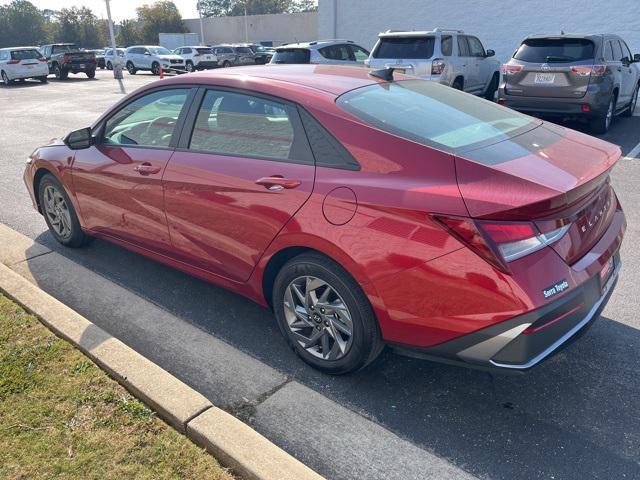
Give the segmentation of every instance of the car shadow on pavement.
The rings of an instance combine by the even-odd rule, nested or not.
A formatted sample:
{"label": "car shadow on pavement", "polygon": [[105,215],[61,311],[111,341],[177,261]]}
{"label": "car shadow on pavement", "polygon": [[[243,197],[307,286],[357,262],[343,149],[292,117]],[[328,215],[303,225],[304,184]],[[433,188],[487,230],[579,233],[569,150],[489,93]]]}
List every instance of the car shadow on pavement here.
{"label": "car shadow on pavement", "polygon": [[[335,401],[382,425],[395,433],[479,477],[496,479],[533,478],[577,479],[640,478],[640,356],[640,331],[610,318],[600,318],[580,340],[526,374],[507,376],[402,357],[387,351],[373,364],[363,371],[348,376],[334,377],[321,374],[302,363],[286,345],[270,312],[239,296],[99,240],[85,249],[71,250],[61,248],[47,232],[35,240],[143,297],[202,330],[221,339]],[[191,385],[206,395],[207,385]]]}

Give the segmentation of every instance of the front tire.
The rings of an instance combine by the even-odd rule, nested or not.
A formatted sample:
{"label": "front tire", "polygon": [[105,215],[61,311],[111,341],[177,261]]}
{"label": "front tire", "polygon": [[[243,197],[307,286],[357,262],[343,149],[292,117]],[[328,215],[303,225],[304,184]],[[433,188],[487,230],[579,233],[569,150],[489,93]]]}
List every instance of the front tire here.
{"label": "front tire", "polygon": [[193,64],[191,61],[187,61],[185,65],[185,69],[188,73],[192,73],[195,69]]}
{"label": "front tire", "polygon": [[94,79],[96,74],[96,70],[89,70],[91,71],[87,71],[86,74],[89,79]]}
{"label": "front tire", "polygon": [[41,83],[45,84],[48,83],[48,77],[46,76],[40,76],[42,77],[38,77],[38,79]]}
{"label": "front tire", "polygon": [[222,66],[224,67],[222,68],[227,68],[231,66],[231,65],[229,61],[224,61]]}
{"label": "front tire", "polygon": [[160,74],[160,67],[159,63],[155,62],[152,65],[151,70],[153,75],[159,76]]}
{"label": "front tire", "polygon": [[373,310],[366,296],[356,281],[339,264],[319,254],[307,253],[291,259],[279,272],[274,283],[272,303],[279,326],[289,345],[303,361],[315,368],[329,374],[344,374],[362,369],[379,355],[384,346]]}
{"label": "front tire", "polygon": [[48,173],[43,176],[39,184],[38,191],[38,196],[41,209],[48,227],[51,233],[58,242],[65,246],[73,248],[81,247],[91,241],[91,237],[85,235],[81,228],[76,212],[65,190],[58,180],[51,174]]}
{"label": "front tire", "polygon": [[113,67],[111,62],[108,62],[106,65],[107,69],[109,70],[113,70]]}
{"label": "front tire", "polygon": [[127,62],[126,65],[127,70],[129,74],[134,75],[137,73],[137,70],[132,62]]}
{"label": "front tire", "polygon": [[499,83],[499,74],[495,73],[493,76],[491,81],[484,96],[485,99],[490,101],[495,102],[495,96],[498,89]]}
{"label": "front tire", "polygon": [[6,88],[12,84],[12,81],[11,81],[6,73],[7,72],[2,71],[1,73],[0,71],[0,77],[2,78],[2,82]]}
{"label": "front tire", "polygon": [[54,66],[54,74],[57,80],[64,80],[68,78],[68,71],[67,71],[58,64],[56,63]]}

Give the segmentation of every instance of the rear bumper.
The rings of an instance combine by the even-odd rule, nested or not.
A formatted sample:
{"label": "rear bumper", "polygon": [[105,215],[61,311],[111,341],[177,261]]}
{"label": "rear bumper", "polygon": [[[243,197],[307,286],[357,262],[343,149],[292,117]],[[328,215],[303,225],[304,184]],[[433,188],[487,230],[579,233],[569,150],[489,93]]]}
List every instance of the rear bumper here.
{"label": "rear bumper", "polygon": [[64,69],[72,73],[87,72],[96,70],[97,64],[95,61],[91,61],[87,62],[72,62],[64,63],[62,66]]}
{"label": "rear bumper", "polygon": [[215,68],[219,65],[217,61],[199,61],[195,66],[196,69],[206,69]]}
{"label": "rear bumper", "polygon": [[618,280],[621,264],[617,253],[615,257],[616,266],[612,274],[603,282],[596,276],[560,299],[542,308],[436,346],[428,348],[418,348],[401,345],[393,346],[398,353],[414,357],[440,361],[447,363],[497,370],[525,371],[537,365],[579,337],[594,323],[606,305]]}
{"label": "rear bumper", "polygon": [[[605,114],[608,107],[610,96],[610,92],[604,90],[598,85],[590,85],[588,90],[583,97],[579,98],[549,97],[537,97],[522,95],[510,95],[503,81],[499,88],[498,95],[498,99],[504,102],[505,106],[524,113],[541,116],[583,116],[590,117],[599,116]],[[583,112],[583,105],[589,105],[589,112]]]}

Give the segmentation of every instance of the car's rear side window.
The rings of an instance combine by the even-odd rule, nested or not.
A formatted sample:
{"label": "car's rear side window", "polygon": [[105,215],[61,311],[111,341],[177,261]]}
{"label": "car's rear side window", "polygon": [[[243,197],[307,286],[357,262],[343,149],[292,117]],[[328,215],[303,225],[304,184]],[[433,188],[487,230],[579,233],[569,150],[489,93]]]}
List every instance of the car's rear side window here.
{"label": "car's rear side window", "polygon": [[466,95],[448,87],[423,80],[409,80],[396,82],[375,84],[353,90],[344,94],[337,99],[337,105],[362,120],[379,129],[415,142],[452,152],[467,150],[480,145],[504,140],[535,127],[540,123],[530,117],[470,95]]}
{"label": "car's rear side window", "polygon": [[537,38],[535,39],[528,39],[523,42],[515,53],[513,58],[526,62],[535,63],[547,63],[570,62],[584,61],[593,59],[595,55],[595,46],[592,40],[576,38]]}
{"label": "car's rear side window", "polygon": [[273,62],[281,64],[306,64],[310,62],[310,53],[309,49],[303,48],[287,48],[283,49],[277,49],[273,57]]}
{"label": "car's rear side window", "polygon": [[15,50],[11,52],[11,58],[14,60],[21,60],[36,59],[40,57],[40,53],[35,49],[30,49],[26,50]]}
{"label": "car's rear side window", "polygon": [[382,37],[373,53],[373,58],[408,59],[427,59],[432,57],[434,51],[435,37],[431,36],[420,37],[414,36],[408,37]]}

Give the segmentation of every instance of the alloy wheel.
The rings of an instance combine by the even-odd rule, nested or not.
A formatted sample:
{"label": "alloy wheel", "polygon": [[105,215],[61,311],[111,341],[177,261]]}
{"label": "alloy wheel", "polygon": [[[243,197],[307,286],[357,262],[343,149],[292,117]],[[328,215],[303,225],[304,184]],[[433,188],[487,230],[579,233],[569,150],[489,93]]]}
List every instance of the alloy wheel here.
{"label": "alloy wheel", "polygon": [[185,67],[186,71],[190,73],[194,71],[194,67],[192,63],[188,61]]}
{"label": "alloy wheel", "polygon": [[64,240],[70,238],[72,234],[72,224],[70,212],[64,197],[58,189],[51,185],[47,185],[44,191],[44,209],[48,219],[52,227],[58,236]]}
{"label": "alloy wheel", "polygon": [[311,276],[302,276],[293,280],[285,290],[284,299],[284,312],[288,327],[296,340],[307,352],[316,357],[325,360],[338,360],[345,356],[351,347],[353,339],[353,324],[352,317],[346,304],[334,288],[324,280]]}
{"label": "alloy wheel", "polygon": [[10,81],[6,73],[7,72],[2,71],[1,77],[2,75],[2,80],[5,86],[9,86],[10,85]]}

